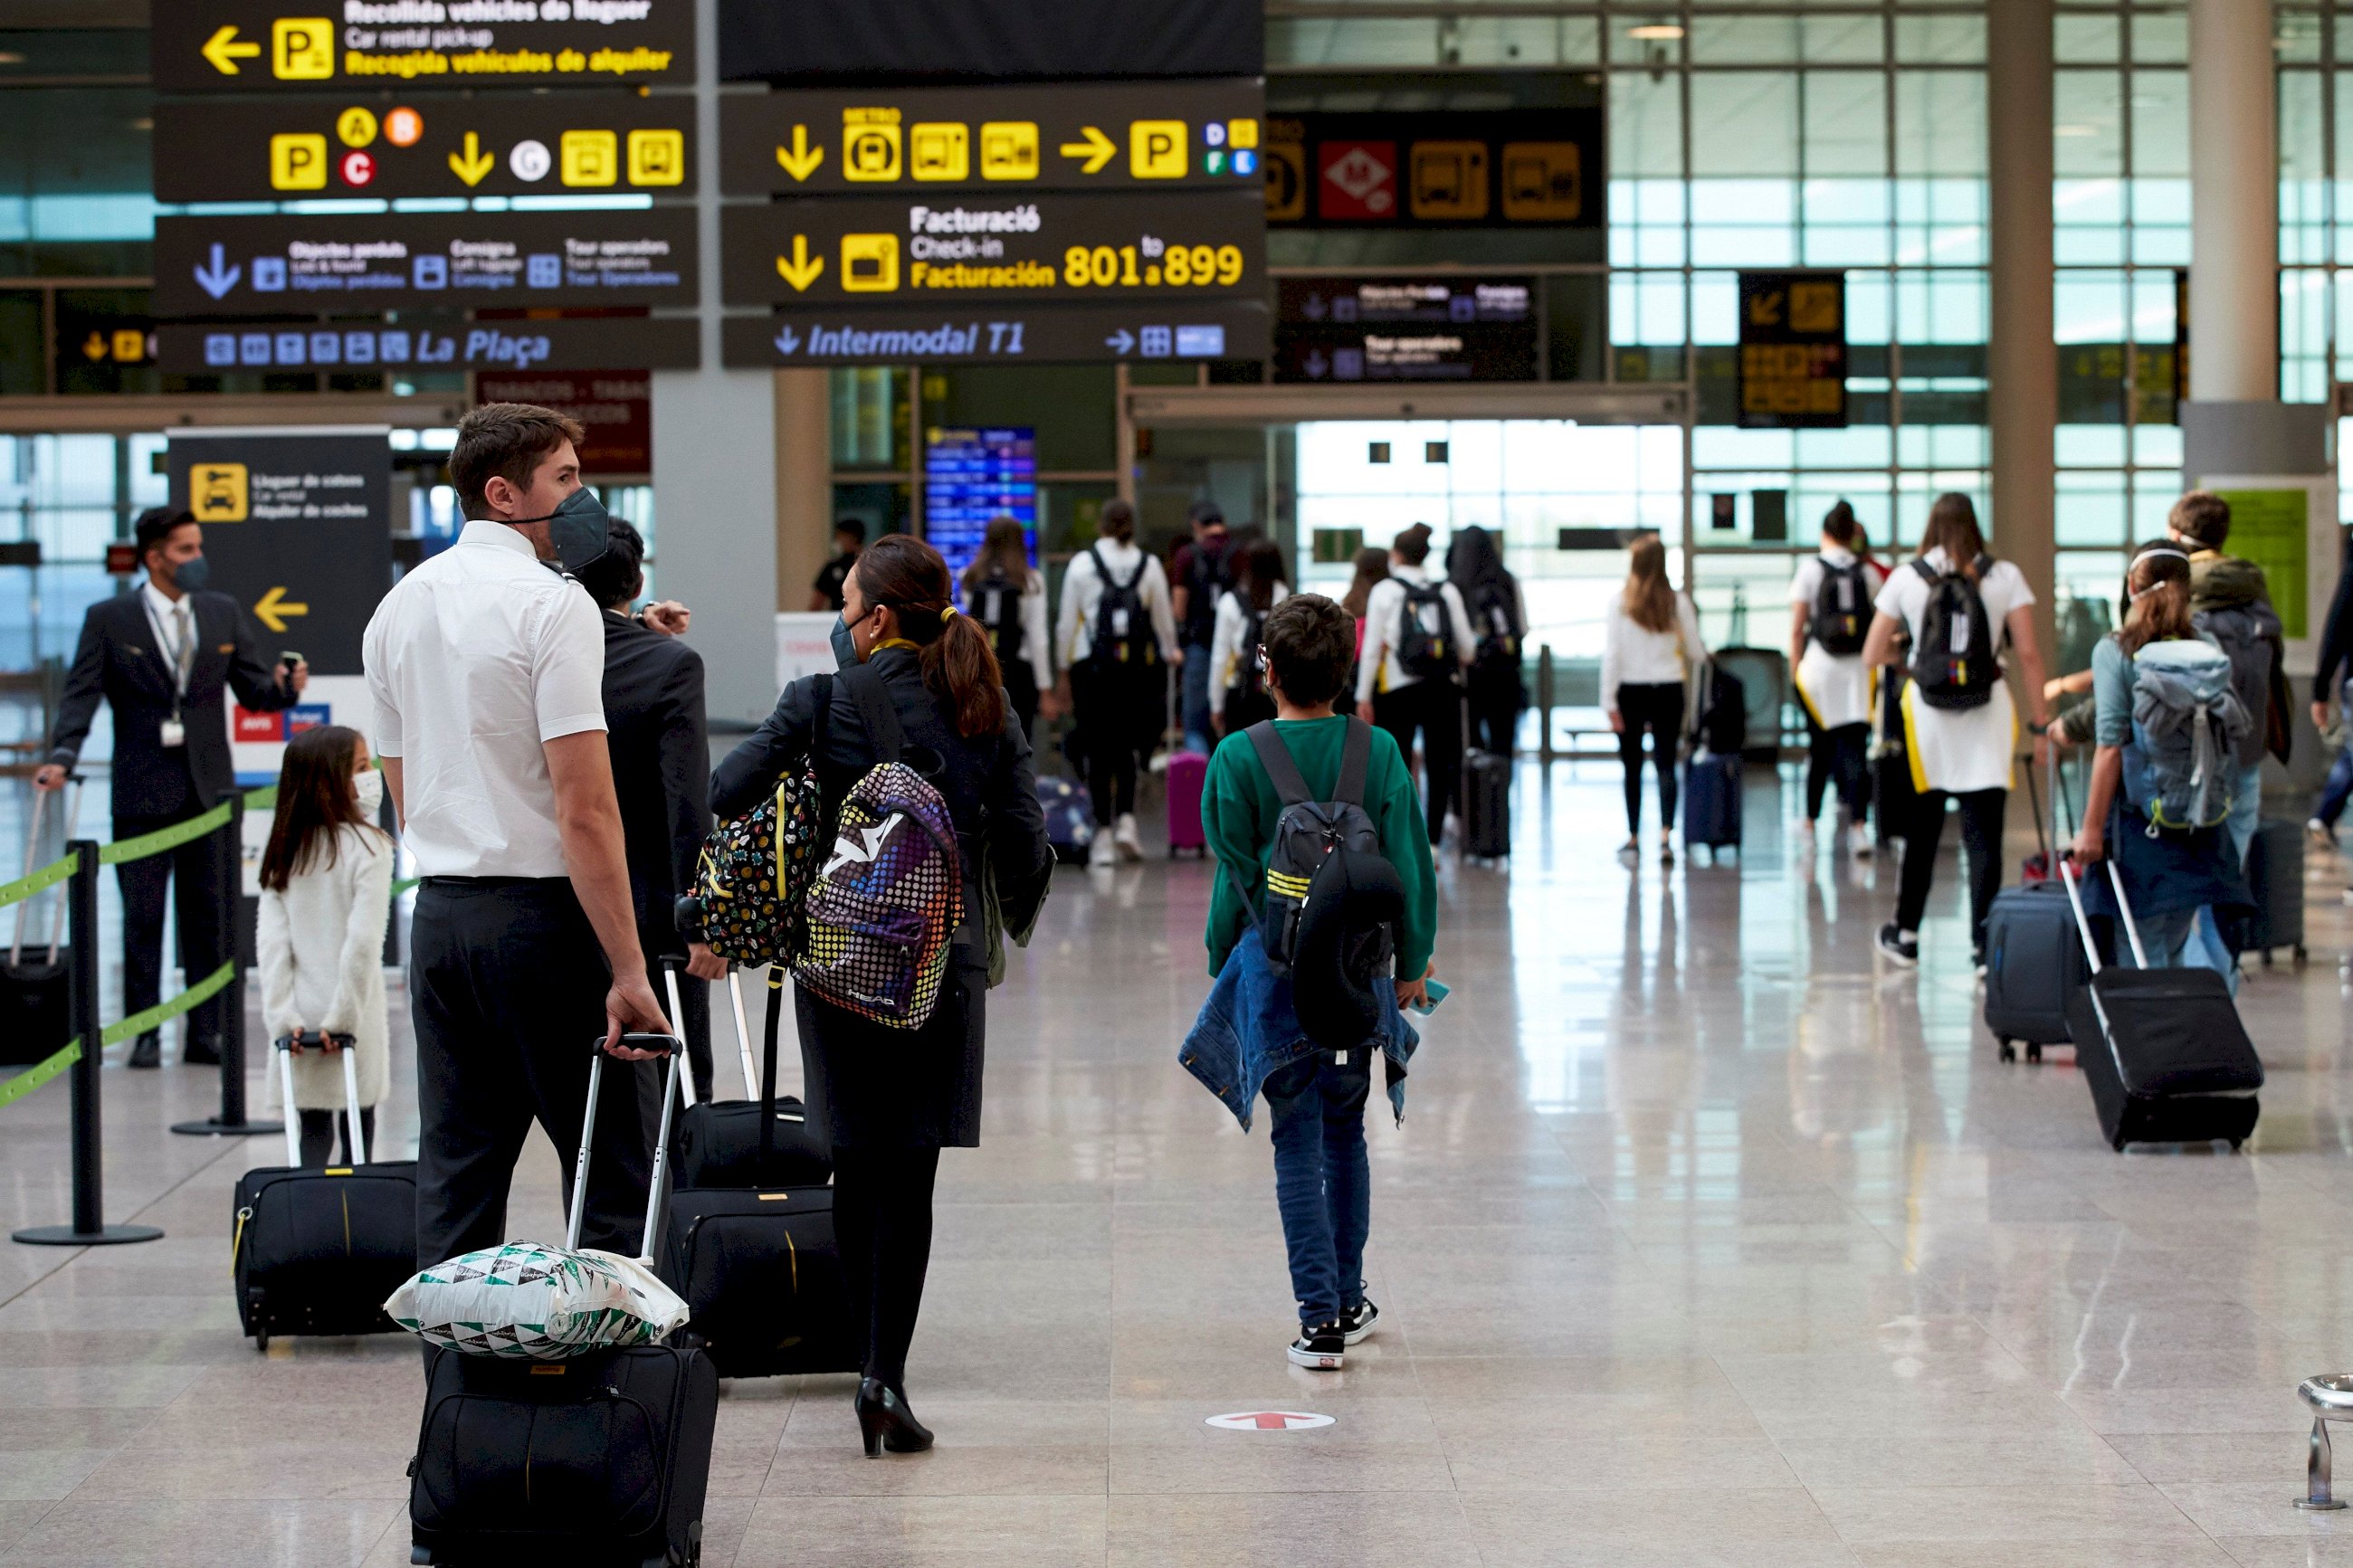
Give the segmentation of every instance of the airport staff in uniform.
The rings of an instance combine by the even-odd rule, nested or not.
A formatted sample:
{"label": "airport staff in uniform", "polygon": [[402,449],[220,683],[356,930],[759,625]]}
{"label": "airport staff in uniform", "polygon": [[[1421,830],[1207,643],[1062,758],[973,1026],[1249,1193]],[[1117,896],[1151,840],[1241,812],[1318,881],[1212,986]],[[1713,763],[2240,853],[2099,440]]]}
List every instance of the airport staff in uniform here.
{"label": "airport staff in uniform", "polygon": [[[75,767],[101,697],[110,705],[115,731],[111,776],[112,832],[120,841],[198,816],[227,797],[235,785],[223,692],[250,710],[280,710],[294,703],[308,684],[307,666],[264,663],[236,599],[206,589],[202,529],[190,513],[157,507],[138,518],[134,539],[148,578],[138,591],[101,601],[89,609],[60,702],[48,760],[35,775],[37,788],[58,790]],[[123,1006],[127,1016],[160,1001],[163,927],[167,884],[174,888],[180,959],[187,983],[198,983],[224,963],[225,905],[234,890],[235,864],[221,833],[116,868],[124,919]],[[218,1065],[221,1026],[216,999],[185,1015],[182,1060],[193,1065]],[[132,1044],[127,1065],[153,1068],[160,1061],[160,1030],[148,1030]]]}

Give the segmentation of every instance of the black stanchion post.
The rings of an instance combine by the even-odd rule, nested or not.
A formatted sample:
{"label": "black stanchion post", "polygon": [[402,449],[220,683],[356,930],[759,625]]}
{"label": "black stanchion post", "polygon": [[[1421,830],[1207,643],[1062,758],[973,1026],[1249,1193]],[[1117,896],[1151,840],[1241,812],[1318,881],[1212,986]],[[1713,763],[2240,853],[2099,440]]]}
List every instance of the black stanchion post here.
{"label": "black stanchion post", "polygon": [[80,1054],[69,1070],[73,1222],[65,1226],[32,1226],[14,1232],[18,1243],[50,1246],[92,1246],[143,1242],[162,1237],[160,1227],[140,1225],[106,1226],[103,1222],[102,1184],[98,908],[99,845],[83,840],[69,846],[78,861],[66,887],[69,942],[69,1003],[73,1033],[80,1044]]}
{"label": "black stanchion post", "polygon": [[1539,749],[1542,763],[1548,767],[1555,759],[1555,743],[1553,725],[1553,710],[1556,698],[1554,660],[1551,647],[1547,644],[1540,646],[1536,667],[1537,707],[1540,721]]}
{"label": "black stanchion post", "polygon": [[247,968],[241,948],[243,794],[233,791],[228,799],[229,818],[220,830],[226,843],[227,884],[218,905],[220,940],[217,951],[235,965],[231,979],[216,995],[221,1023],[220,1037],[221,1109],[216,1116],[203,1121],[173,1124],[174,1133],[195,1136],[272,1136],[283,1133],[283,1122],[254,1122],[247,1121],[245,1063]]}

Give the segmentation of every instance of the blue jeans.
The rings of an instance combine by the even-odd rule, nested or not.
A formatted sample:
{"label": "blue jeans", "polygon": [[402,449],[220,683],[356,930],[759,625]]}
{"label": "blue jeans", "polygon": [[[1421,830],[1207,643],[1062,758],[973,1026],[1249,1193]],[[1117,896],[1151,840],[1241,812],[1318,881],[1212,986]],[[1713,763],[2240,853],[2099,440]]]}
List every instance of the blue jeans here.
{"label": "blue jeans", "polygon": [[1261,1086],[1271,1111],[1278,1201],[1301,1321],[1311,1326],[1333,1321],[1363,1301],[1362,1259],[1369,1226],[1369,1169],[1364,1131],[1364,1112],[1371,1085],[1373,1051],[1359,1049],[1346,1053],[1346,1066],[1339,1065],[1334,1053],[1319,1051],[1271,1074]]}
{"label": "blue jeans", "polygon": [[[2238,865],[2243,873],[2252,842],[2261,816],[2261,763],[2241,770],[2236,779],[2232,806],[2224,825]],[[2196,928],[2189,950],[2189,962],[2216,970],[2229,977],[2235,994],[2238,977],[2235,958],[2224,942],[2211,909],[2197,910]]]}
{"label": "blue jeans", "polygon": [[2340,749],[2327,777],[2323,789],[2312,813],[2313,817],[2333,830],[2345,810],[2348,798],[2353,796],[2353,743]]}
{"label": "blue jeans", "polygon": [[1209,716],[1210,650],[1208,645],[1185,644],[1185,661],[1180,669],[1181,721],[1186,749],[1207,755],[1212,750]]}
{"label": "blue jeans", "polygon": [[[2208,967],[2223,975],[2233,996],[2237,992],[2240,977],[2235,960],[2220,936],[2211,908],[2198,908],[2138,918],[2137,931],[2151,968]],[[2130,957],[2130,942],[2119,940],[2119,962]]]}

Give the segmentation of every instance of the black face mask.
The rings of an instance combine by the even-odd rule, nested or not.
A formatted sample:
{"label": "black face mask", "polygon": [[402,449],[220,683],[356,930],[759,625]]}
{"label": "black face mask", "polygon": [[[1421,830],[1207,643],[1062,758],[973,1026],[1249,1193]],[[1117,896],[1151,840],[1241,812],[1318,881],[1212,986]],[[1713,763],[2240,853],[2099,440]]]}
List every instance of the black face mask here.
{"label": "black face mask", "polygon": [[575,574],[602,557],[609,547],[610,517],[593,490],[584,486],[568,494],[554,511],[542,517],[501,521],[512,526],[542,521],[553,522],[550,532],[557,563],[565,573]]}

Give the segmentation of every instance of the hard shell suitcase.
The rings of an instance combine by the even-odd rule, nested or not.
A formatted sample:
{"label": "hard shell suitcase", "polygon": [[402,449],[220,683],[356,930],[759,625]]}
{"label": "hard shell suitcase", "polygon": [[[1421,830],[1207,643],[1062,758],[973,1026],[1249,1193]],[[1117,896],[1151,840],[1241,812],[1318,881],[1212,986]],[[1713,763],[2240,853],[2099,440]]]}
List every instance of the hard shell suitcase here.
{"label": "hard shell suitcase", "polygon": [[240,1178],[234,1197],[232,1260],[237,1307],[243,1330],[265,1352],[271,1334],[351,1335],[394,1331],[398,1328],[381,1305],[417,1269],[416,1162],[371,1162],[358,1099],[355,1061],[349,1036],[337,1036],[322,1047],[342,1057],[353,1165],[307,1169],[301,1165],[291,1061],[298,1044],[288,1037],[275,1041],[286,1117],[287,1166],[252,1169]]}
{"label": "hard shell suitcase", "polygon": [[[432,1353],[417,1453],[410,1468],[412,1563],[453,1565],[552,1563],[573,1568],[692,1568],[698,1563],[718,1401],[717,1372],[699,1351],[663,1346],[597,1351],[560,1362],[522,1362],[444,1351]],[[644,1245],[656,1240],[684,1046],[672,1037],[652,1170]],[[604,1058],[602,1038],[596,1041],[565,1246],[578,1247]]]}
{"label": "hard shell suitcase", "polygon": [[[736,971],[731,968],[726,978],[745,1088],[744,1100],[692,1105],[681,1110],[673,1142],[679,1185],[687,1188],[753,1185],[757,1179],[762,1086],[755,1070]],[[831,1178],[831,1161],[827,1141],[809,1124],[806,1109],[797,1097],[781,1096],[774,1103],[771,1168],[776,1180],[821,1185]],[[774,1073],[774,1040],[778,1026],[785,972],[771,967],[766,1026],[771,1044],[768,1059]],[[674,988],[675,973],[667,976]]]}
{"label": "hard shell suitcase", "polygon": [[1045,821],[1047,835],[1056,859],[1064,863],[1084,864],[1095,832],[1090,790],[1082,781],[1041,773],[1035,781],[1036,793]]}
{"label": "hard shell suitcase", "polygon": [[1761,759],[1778,759],[1782,738],[1783,713],[1790,686],[1788,655],[1778,649],[1745,647],[1727,647],[1710,653],[1708,661],[1719,679],[1727,682],[1738,692],[1736,707],[1740,716],[1740,737],[1736,744],[1722,744],[1711,734],[1710,746],[1719,752],[1737,750]]}
{"label": "hard shell suitcase", "polygon": [[798,1139],[788,1161],[776,1087],[780,977],[773,977],[750,1160],[733,1173],[746,1179],[682,1186],[671,1195],[658,1273],[687,1303],[691,1316],[677,1335],[677,1342],[704,1351],[720,1375],[733,1377],[859,1370],[860,1357],[849,1331],[848,1300],[832,1221],[832,1194],[821,1174],[814,1184],[795,1179],[807,1169]]}
{"label": "hard shell suitcase", "polygon": [[1499,753],[1478,750],[1467,752],[1464,766],[1464,854],[1479,858],[1504,858],[1511,854],[1510,792],[1511,759]]}
{"label": "hard shell suitcase", "polygon": [[2174,1142],[2226,1140],[2236,1150],[2257,1124],[2263,1070],[2221,974],[2203,967],[2150,970],[2113,861],[2107,866],[2125,931],[2139,968],[2100,967],[2071,862],[2062,862],[2061,872],[2086,959],[2094,968],[2090,981],[2068,1001],[2071,1037],[2105,1139],[2119,1153],[2132,1142]]}
{"label": "hard shell suitcase", "polygon": [[1724,754],[1704,750],[1694,754],[1685,764],[1683,811],[1685,848],[1703,847],[1715,850],[1740,846],[1742,839],[1742,758],[1738,753]]}
{"label": "hard shell suitcase", "polygon": [[2304,891],[2305,830],[2300,825],[2284,819],[2261,822],[2250,844],[2245,874],[2255,912],[2246,923],[2242,950],[2257,952],[2265,966],[2271,965],[2274,949],[2289,948],[2295,963],[2301,968],[2306,961]]}
{"label": "hard shell suitcase", "polygon": [[[63,943],[67,902],[58,889],[46,944],[26,942],[34,899],[22,900],[16,904],[15,931],[5,965],[0,965],[0,1066],[35,1065],[63,1048],[72,1035],[69,999],[70,951]],[[37,868],[42,819],[48,791],[34,791],[23,875],[29,878]],[[81,781],[78,775],[70,783],[64,838],[70,841],[77,820]]]}
{"label": "hard shell suitcase", "polygon": [[1208,759],[1198,752],[1179,750],[1169,755],[1166,772],[1169,852],[1172,857],[1184,850],[1206,855],[1206,838],[1202,824],[1201,806]]}

